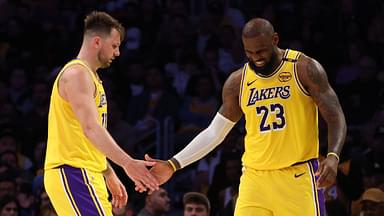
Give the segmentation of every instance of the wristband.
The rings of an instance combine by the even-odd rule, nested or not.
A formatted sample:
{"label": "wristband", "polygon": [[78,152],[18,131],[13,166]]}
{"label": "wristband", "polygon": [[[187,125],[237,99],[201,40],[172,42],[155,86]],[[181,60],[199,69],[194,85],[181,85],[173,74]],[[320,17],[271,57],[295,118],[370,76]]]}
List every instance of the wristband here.
{"label": "wristband", "polygon": [[338,155],[334,152],[328,152],[327,157],[331,155],[335,157],[336,157],[337,160],[340,161],[340,159]]}
{"label": "wristband", "polygon": [[166,161],[170,164],[174,172],[177,170],[176,166],[173,162],[173,161],[170,160]]}

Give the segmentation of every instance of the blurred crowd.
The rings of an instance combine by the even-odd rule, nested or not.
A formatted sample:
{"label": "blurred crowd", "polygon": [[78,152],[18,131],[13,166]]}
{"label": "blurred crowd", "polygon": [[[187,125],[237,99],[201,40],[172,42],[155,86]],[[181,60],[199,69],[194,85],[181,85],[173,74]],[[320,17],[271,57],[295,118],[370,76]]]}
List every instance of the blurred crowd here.
{"label": "blurred crowd", "polygon": [[[247,61],[241,42],[242,25],[251,18],[258,16],[269,19],[280,36],[280,47],[299,50],[319,61],[328,73],[328,79],[338,95],[345,114],[348,126],[347,140],[341,156],[337,182],[325,191],[328,215],[359,215],[361,211],[384,211],[384,53],[384,2],[380,0],[272,0],[111,0],[107,1],[95,0],[62,1],[56,0],[0,0],[0,215],[44,216],[55,215],[43,187],[42,178],[47,131],[47,119],[51,87],[56,74],[67,61],[76,57],[81,41],[84,15],[92,10],[105,10],[124,24],[126,35],[121,47],[121,55],[110,68],[99,71],[107,93],[109,114],[108,129],[122,148],[135,157],[142,158],[144,153],[157,154],[154,140],[159,139],[154,132],[167,119],[171,119],[173,123],[171,140],[174,144],[168,155],[181,149],[199,132],[207,126],[221,104],[221,90],[225,80],[231,72],[241,67]],[[129,192],[129,203],[125,209],[114,209],[115,215],[136,215],[148,205],[161,208],[148,215],[180,215],[183,211],[183,195],[191,191],[200,192],[210,199],[210,215],[232,215],[241,173],[241,158],[244,132],[243,121],[240,121],[220,146],[203,159],[176,173],[173,179],[152,197],[134,192],[132,182],[116,167]],[[321,147],[320,152],[323,156],[327,150],[327,127],[320,117],[319,124]]]}

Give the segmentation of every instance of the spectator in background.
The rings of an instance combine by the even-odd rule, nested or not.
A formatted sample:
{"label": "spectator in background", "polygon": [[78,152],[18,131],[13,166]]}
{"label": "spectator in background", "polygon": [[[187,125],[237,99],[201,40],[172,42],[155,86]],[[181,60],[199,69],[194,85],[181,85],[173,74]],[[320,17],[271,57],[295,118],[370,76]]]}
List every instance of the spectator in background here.
{"label": "spectator in background", "polygon": [[199,18],[197,25],[198,26],[196,42],[196,47],[195,49],[197,53],[201,59],[205,60],[204,54],[204,50],[206,49],[209,39],[215,34],[215,31],[216,27],[211,17],[206,14],[205,14],[200,17]]}
{"label": "spectator in background", "polygon": [[170,61],[165,64],[164,68],[166,72],[166,75],[169,79],[172,84],[172,86],[178,94],[181,97],[185,96],[191,77],[192,77],[200,73],[201,71],[199,67],[200,65],[199,61],[194,54],[189,51],[182,50],[180,54],[176,56],[174,61]]}
{"label": "spectator in background", "polygon": [[18,202],[17,201],[15,197],[10,195],[5,195],[7,196],[0,197],[0,216],[18,216],[19,210]]}
{"label": "spectator in background", "polygon": [[12,171],[11,170],[7,170],[9,171],[2,172],[0,176],[0,198],[1,198],[7,195],[11,196],[15,196],[17,191],[17,188],[16,177]]}
{"label": "spectator in background", "polygon": [[245,57],[243,48],[241,45],[241,39],[238,35],[233,26],[228,24],[224,24],[220,26],[218,34],[219,46],[219,67],[222,72],[227,76],[233,71],[240,67],[242,67],[245,61]]}
{"label": "spectator in background", "polygon": [[113,210],[113,214],[116,216],[133,216],[133,210],[132,206],[128,203],[128,204],[121,208],[115,208],[114,206]]}
{"label": "spectator in background", "polygon": [[214,88],[213,80],[206,74],[200,74],[192,77],[191,78],[188,84],[189,91],[184,99],[181,107],[179,112],[180,128],[179,130],[184,131],[189,131],[195,134],[199,132],[206,127],[207,127],[211,119],[217,111],[219,104],[218,96]]}
{"label": "spectator in background", "polygon": [[48,115],[50,96],[50,90],[47,83],[43,82],[35,82],[32,86],[32,98],[31,96],[33,106],[31,110],[24,115],[23,115],[25,123],[26,133],[27,138],[25,140],[26,144],[22,146],[23,151],[28,157],[33,158],[33,152],[36,146],[35,145],[38,140],[42,140],[47,138],[46,132],[48,128]]}
{"label": "spectator in background", "polygon": [[156,126],[156,122],[164,120],[167,116],[176,117],[177,112],[179,104],[179,100],[174,92],[170,91],[166,82],[164,72],[161,67],[154,65],[150,65],[147,69],[145,77],[145,88],[141,94],[132,97],[128,106],[128,110],[126,112],[127,119],[130,124],[135,125],[135,128],[143,132],[148,131],[152,129]]}
{"label": "spectator in background", "polygon": [[361,202],[362,204],[360,215],[367,216],[383,216],[384,214],[384,193],[381,189],[377,188],[369,188],[363,193]]}
{"label": "spectator in background", "polygon": [[118,105],[117,106],[117,102],[113,100],[109,100],[108,103],[108,114],[109,112],[108,121],[108,130],[120,146],[122,148],[127,152],[131,154],[136,151],[135,150],[135,146],[134,145],[136,140],[134,139],[136,138],[135,133],[136,132],[134,128],[127,121],[122,118],[123,114]]}
{"label": "spectator in background", "polygon": [[32,187],[31,183],[27,182],[20,182],[18,185],[18,191],[16,197],[18,201],[19,207],[19,216],[30,216],[34,214],[35,210],[34,206],[35,204],[35,198],[33,193],[32,192]]}
{"label": "spectator in background", "polygon": [[141,14],[140,12],[141,20],[140,26],[142,30],[141,45],[142,50],[144,50],[146,56],[150,56],[152,52],[147,52],[147,51],[152,49],[153,47],[154,42],[156,41],[157,35],[162,18],[161,9],[159,5],[159,1],[153,0],[141,0],[143,1],[139,1]]}
{"label": "spectator in background", "polygon": [[122,47],[122,59],[126,60],[130,60],[135,58],[135,56],[142,56],[141,50],[142,38],[142,34],[141,30],[137,27],[131,27],[126,29],[126,37],[124,45]]}
{"label": "spectator in background", "polygon": [[41,190],[39,194],[38,195],[36,205],[37,210],[36,211],[37,215],[42,216],[57,216],[57,215],[53,207],[45,190]]}
{"label": "spectator in background", "polygon": [[33,159],[34,169],[34,173],[36,176],[43,175],[44,167],[44,162],[46,150],[46,140],[39,140],[41,141],[37,141],[35,145],[35,149],[33,151]]}
{"label": "spectator in background", "polygon": [[183,197],[184,212],[184,216],[209,216],[210,214],[210,202],[206,196],[204,194],[196,192],[187,192]]}
{"label": "spectator in background", "polygon": [[226,78],[225,73],[220,69],[219,64],[219,48],[214,44],[210,43],[204,48],[203,55],[203,62],[204,70],[211,78],[213,82],[213,85],[216,92],[220,92]]}
{"label": "spectator in background", "polygon": [[19,169],[17,157],[16,153],[12,151],[8,150],[1,153],[0,154],[0,162],[7,165],[13,169],[20,171]]}
{"label": "spectator in background", "polygon": [[243,136],[238,132],[240,131],[234,129],[228,135],[223,142],[223,147],[218,150],[221,155],[220,161],[214,169],[213,178],[208,191],[207,195],[211,203],[211,213],[215,215],[217,213],[225,211],[227,213],[233,215],[233,209],[238,192],[238,185],[239,183],[242,165],[241,164],[241,156],[242,150],[237,148],[243,146]]}
{"label": "spectator in background", "polygon": [[162,216],[167,214],[170,210],[170,199],[168,195],[168,193],[164,188],[160,188],[160,189],[156,191],[149,195],[146,195],[145,201],[145,205],[140,211],[137,216]]}
{"label": "spectator in background", "polygon": [[372,57],[367,55],[363,55],[359,60],[358,65],[359,74],[358,78],[354,81],[348,86],[346,88],[348,91],[348,95],[346,95],[347,103],[345,107],[347,113],[346,118],[350,126],[358,127],[363,125],[367,120],[372,118],[374,113],[378,108],[379,103],[377,102],[379,97],[381,84],[377,79],[378,70],[377,67],[377,62]]}
{"label": "spectator in background", "polygon": [[241,154],[234,153],[230,155],[223,155],[223,159],[225,166],[225,177],[228,183],[228,186],[221,190],[218,195],[220,215],[223,216],[225,215],[230,216],[234,214],[235,207],[238,194],[238,190],[240,182],[240,179],[242,172]]}
{"label": "spectator in background", "polygon": [[[144,88],[144,83],[145,73],[144,66],[141,61],[137,60],[130,61],[122,61],[120,65],[118,70],[120,74],[119,80],[115,80],[115,83],[118,83],[116,87],[119,93],[115,94],[115,99],[118,104],[122,110],[126,111],[130,102],[131,98],[139,95],[143,92]],[[123,115],[127,121],[126,116]]]}
{"label": "spectator in background", "polygon": [[29,172],[33,165],[32,161],[27,157],[19,151],[18,138],[18,134],[16,134],[12,131],[11,130],[7,130],[0,134],[0,154],[1,154],[8,151],[12,152],[16,155],[17,159],[16,164],[18,168],[21,171],[25,172]]}
{"label": "spectator in background", "polygon": [[[194,50],[194,36],[193,27],[187,14],[170,14],[169,20],[165,20],[159,31],[157,39],[155,43],[151,60],[154,62],[157,62],[161,64],[165,64],[169,62],[175,61],[181,53],[186,50]],[[172,1],[175,2],[181,3],[184,1]],[[165,49],[168,52],[164,52]]]}
{"label": "spectator in background", "polygon": [[16,107],[16,109],[22,113],[26,113],[29,112],[32,108],[32,104],[29,86],[29,82],[25,69],[21,68],[14,68],[11,72],[9,80],[9,96],[11,101]]}

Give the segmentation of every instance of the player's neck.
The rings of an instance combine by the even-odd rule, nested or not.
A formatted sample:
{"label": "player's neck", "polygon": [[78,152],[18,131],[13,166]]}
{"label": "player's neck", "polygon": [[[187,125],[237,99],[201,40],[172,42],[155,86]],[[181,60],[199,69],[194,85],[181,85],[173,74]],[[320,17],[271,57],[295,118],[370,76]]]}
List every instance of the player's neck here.
{"label": "player's neck", "polygon": [[280,65],[283,58],[283,57],[285,50],[278,48],[276,48],[276,49],[275,53],[276,52],[273,64],[272,71],[272,72],[276,70],[279,65]]}
{"label": "player's neck", "polygon": [[99,61],[98,63],[97,58],[93,52],[85,47],[84,43],[80,50],[77,56],[77,58],[82,60],[94,73],[96,73],[100,66]]}
{"label": "player's neck", "polygon": [[98,80],[101,81],[97,73],[97,69],[100,67],[98,67],[96,62],[95,62],[91,60],[96,58],[92,58],[88,56],[91,56],[86,54],[88,53],[80,51],[77,57],[77,59],[81,60],[83,63],[87,65],[95,75]]}

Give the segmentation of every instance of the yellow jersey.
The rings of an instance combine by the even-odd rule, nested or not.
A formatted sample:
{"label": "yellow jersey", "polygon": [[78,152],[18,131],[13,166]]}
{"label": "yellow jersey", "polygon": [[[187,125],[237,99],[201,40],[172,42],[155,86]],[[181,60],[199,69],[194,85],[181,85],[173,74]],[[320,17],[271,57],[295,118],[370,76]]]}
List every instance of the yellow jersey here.
{"label": "yellow jersey", "polygon": [[318,138],[318,107],[300,82],[297,73],[296,63],[301,53],[297,51],[287,49],[280,64],[273,73],[267,76],[262,76],[255,73],[247,63],[243,67],[239,101],[240,105],[245,117],[245,125],[246,133],[244,142],[245,144],[245,152],[242,159],[244,166],[260,170],[266,170],[279,169],[291,166],[296,163],[306,161],[313,158],[317,158],[319,145]]}
{"label": "yellow jersey", "polygon": [[83,61],[76,59],[67,63],[60,71],[54,83],[51,95],[48,122],[48,137],[45,164],[45,169],[51,169],[65,164],[73,167],[84,168],[97,172],[104,171],[107,167],[107,163],[105,155],[96,148],[85,135],[79,122],[69,103],[59,95],[58,86],[59,78],[65,69],[73,65],[80,64],[86,68],[93,80],[96,89],[94,98],[95,106],[98,112],[98,119],[100,124],[104,127],[106,127],[107,121],[107,104],[105,91],[101,82],[87,65]]}

